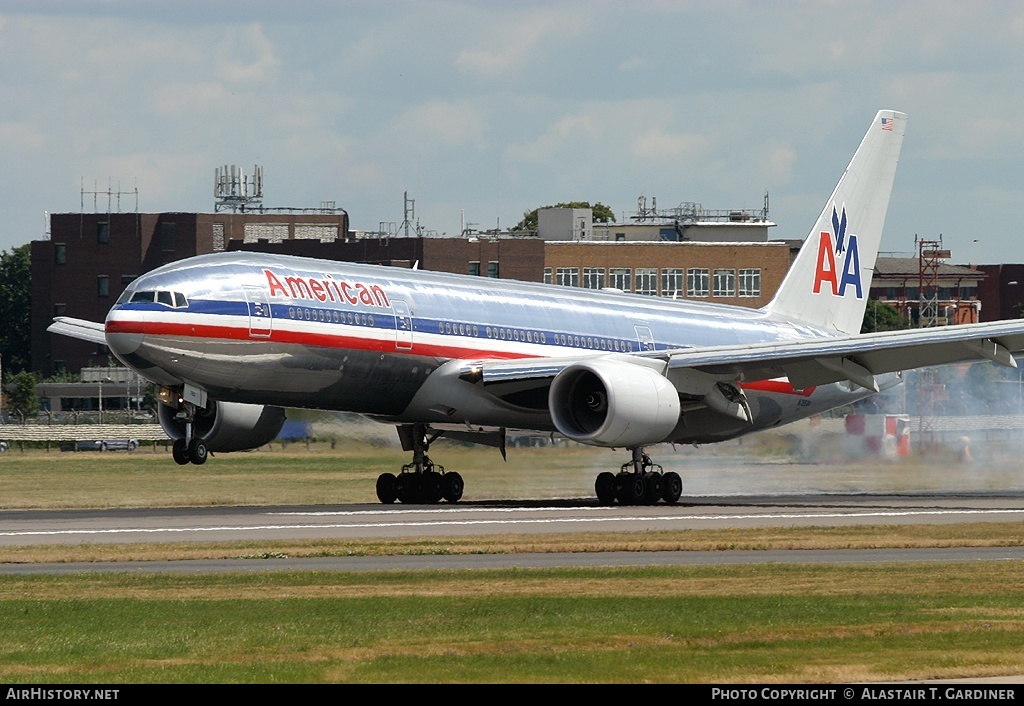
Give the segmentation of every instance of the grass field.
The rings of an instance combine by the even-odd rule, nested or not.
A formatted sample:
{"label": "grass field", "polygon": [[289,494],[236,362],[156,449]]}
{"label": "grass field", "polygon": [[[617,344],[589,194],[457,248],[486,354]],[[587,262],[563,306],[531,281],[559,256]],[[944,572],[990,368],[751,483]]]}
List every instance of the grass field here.
{"label": "grass field", "polygon": [[[376,502],[374,484],[380,472],[396,472],[410,457],[396,446],[341,439],[333,448],[327,443],[266,448],[251,452],[218,455],[203,466],[177,466],[165,450],[145,447],[135,452],[77,453],[15,449],[0,456],[0,509],[365,503]],[[684,496],[826,492],[895,492],[1024,489],[1024,474],[1014,447],[977,450],[975,463],[961,463],[948,448],[923,457],[892,461],[845,458],[833,444],[812,443],[812,453],[791,451],[798,444],[788,436],[767,434],[757,440],[702,448],[662,446],[653,451],[654,460],[683,477]],[[465,500],[592,498],[594,479],[599,471],[618,469],[628,458],[627,452],[576,446],[509,449],[507,462],[493,449],[444,443],[442,439],[430,450],[434,461],[460,473],[466,481]]]}
{"label": "grass field", "polygon": [[356,574],[315,572],[265,575],[172,576],[96,575],[70,578],[47,576],[0,579],[0,681],[24,683],[449,682],[659,682],[742,683],[852,682],[1024,674],[1024,611],[1020,594],[1024,565],[981,563],[949,566],[821,567],[797,566],[529,570]]}
{"label": "grass field", "polygon": [[[1024,563],[976,562],[968,564],[857,566],[761,565],[757,566],[366,573],[322,572],[192,576],[152,574],[0,577],[0,681],[7,683],[462,682],[850,682],[1024,674]],[[8,509],[347,503],[372,502],[375,476],[406,461],[406,455],[393,447],[354,443],[336,448],[279,448],[217,457],[205,466],[176,466],[164,452],[86,454],[15,450],[0,456],[0,506]],[[1020,522],[900,527],[785,528],[451,539],[422,537],[376,542],[253,542],[10,548],[0,551],[2,562],[132,560],[219,557],[538,551],[1020,545],[1024,540]],[[714,454],[667,450],[658,460],[706,490],[905,491],[1017,487],[1019,471],[1013,464],[965,467],[948,460],[889,464],[842,461],[780,463],[754,448]],[[504,464],[494,451],[439,445],[434,459],[464,474],[471,499],[590,497],[594,473],[622,462],[621,454],[593,449],[516,449]]]}

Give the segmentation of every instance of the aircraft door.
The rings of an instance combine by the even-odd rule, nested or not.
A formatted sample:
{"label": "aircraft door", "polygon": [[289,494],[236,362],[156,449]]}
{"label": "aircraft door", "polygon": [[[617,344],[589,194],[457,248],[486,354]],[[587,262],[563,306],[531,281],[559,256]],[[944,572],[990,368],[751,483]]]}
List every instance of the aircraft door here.
{"label": "aircraft door", "polygon": [[652,351],[656,349],[654,338],[650,328],[645,325],[634,325],[639,345],[639,351]]}
{"label": "aircraft door", "polygon": [[246,286],[244,290],[249,316],[249,338],[270,338],[272,331],[272,315],[266,292],[262,287]]}
{"label": "aircraft door", "polygon": [[413,345],[413,322],[411,312],[407,302],[402,300],[392,299],[391,303],[395,318],[396,340],[396,350],[411,350]]}

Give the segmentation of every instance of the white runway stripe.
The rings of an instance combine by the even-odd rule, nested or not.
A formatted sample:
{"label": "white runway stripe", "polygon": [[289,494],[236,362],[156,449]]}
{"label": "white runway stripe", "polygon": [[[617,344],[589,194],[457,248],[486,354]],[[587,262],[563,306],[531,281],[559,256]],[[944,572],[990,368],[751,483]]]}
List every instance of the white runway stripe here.
{"label": "white runway stripe", "polygon": [[715,515],[615,516],[597,517],[513,519],[503,518],[471,520],[443,520],[320,524],[282,524],[192,527],[81,529],[30,530],[0,532],[0,537],[53,536],[97,536],[121,534],[142,534],[202,532],[251,532],[255,530],[270,531],[407,527],[412,528],[455,526],[506,525],[540,525],[549,524],[638,522],[663,523],[682,521],[717,521],[762,519],[829,519],[874,518],[981,515],[1024,515],[1024,509],[987,509],[983,510],[949,509],[943,510],[879,511],[843,513],[787,513]]}

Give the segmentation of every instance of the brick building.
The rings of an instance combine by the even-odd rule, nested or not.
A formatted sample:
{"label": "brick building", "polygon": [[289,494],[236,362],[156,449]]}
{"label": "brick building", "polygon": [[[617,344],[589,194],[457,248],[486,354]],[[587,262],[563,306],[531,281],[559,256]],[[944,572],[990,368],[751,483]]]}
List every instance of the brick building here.
{"label": "brick building", "polygon": [[984,305],[979,296],[979,290],[986,280],[986,273],[966,266],[941,263],[936,267],[930,281],[923,271],[920,258],[878,256],[868,298],[886,303],[898,309],[902,317],[914,325],[918,324],[923,298],[933,297],[940,325],[951,325],[975,323],[983,319]]}
{"label": "brick building", "polygon": [[232,240],[228,250],[243,250],[362,263],[377,264],[460,274],[468,274],[526,281],[541,281],[544,262],[544,244],[536,238],[432,238],[411,237],[407,238],[367,238],[346,242],[321,243],[293,240],[270,242],[244,243]]}
{"label": "brick building", "polygon": [[646,295],[684,298],[757,308],[767,304],[778,288],[791,264],[792,245],[784,240],[757,243],[661,242],[602,242],[596,241],[554,242],[545,245],[544,282],[599,289],[609,287]]}
{"label": "brick building", "polygon": [[979,284],[977,294],[981,304],[981,322],[1021,318],[1024,313],[1024,264],[997,264],[995,265],[971,265],[972,268],[986,275]]}

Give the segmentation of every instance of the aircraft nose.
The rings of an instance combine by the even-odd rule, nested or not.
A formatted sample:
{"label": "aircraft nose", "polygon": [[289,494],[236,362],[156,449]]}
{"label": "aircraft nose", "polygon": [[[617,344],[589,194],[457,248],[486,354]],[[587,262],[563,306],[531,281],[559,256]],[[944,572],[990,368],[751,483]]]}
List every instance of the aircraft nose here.
{"label": "aircraft nose", "polygon": [[143,343],[144,339],[144,334],[138,333],[128,333],[107,331],[105,334],[106,343],[108,347],[117,357],[122,359],[135,353]]}

